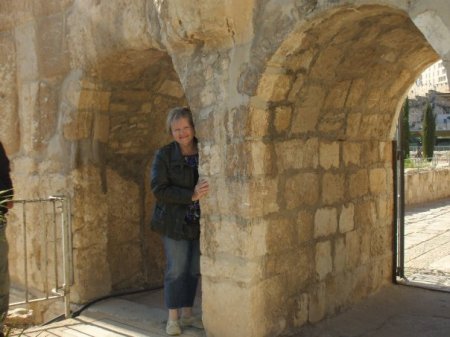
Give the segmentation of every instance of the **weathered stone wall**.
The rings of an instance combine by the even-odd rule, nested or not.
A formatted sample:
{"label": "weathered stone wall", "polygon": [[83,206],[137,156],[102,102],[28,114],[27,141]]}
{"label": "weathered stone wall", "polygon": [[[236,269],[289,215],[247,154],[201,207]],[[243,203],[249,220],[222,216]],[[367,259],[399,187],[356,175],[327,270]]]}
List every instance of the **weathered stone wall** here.
{"label": "weathered stone wall", "polygon": [[[166,113],[171,106],[186,105],[183,90],[166,54],[156,51],[138,53],[130,52],[102,61],[101,67],[109,70],[104,72],[91,69],[91,73],[96,73],[94,77],[76,73],[77,77],[67,84],[66,96],[73,98],[73,102],[68,102],[63,124],[65,138],[76,141],[75,166],[81,168],[74,171],[74,208],[80,210],[73,217],[75,267],[80,277],[86,277],[85,284],[97,284],[102,290],[89,287],[80,287],[79,298],[91,298],[101,292],[108,292],[140,286],[153,286],[162,284],[164,261],[159,237],[147,228],[153,203],[148,178],[150,164],[156,149],[169,140],[164,128]],[[90,262],[92,255],[105,261],[102,269]],[[133,68],[123,66],[123,59],[135,60],[137,65]],[[97,180],[86,184],[80,180]],[[92,221],[100,222],[92,227]]]}
{"label": "weathered stone wall", "polygon": [[[390,279],[392,266],[392,186],[391,140],[404,94],[422,70],[440,57],[447,66],[450,59],[448,7],[445,1],[362,0],[346,1],[213,1],[194,2],[175,0],[162,2],[117,0],[17,1],[7,0],[0,5],[0,86],[7,124],[0,126],[0,137],[10,154],[18,198],[32,198],[60,192],[72,196],[75,282],[72,288],[74,301],[82,302],[117,290],[160,283],[164,261],[159,239],[146,228],[153,202],[148,183],[148,169],[155,150],[169,140],[163,129],[167,108],[188,103],[194,111],[200,144],[201,174],[210,181],[211,195],[202,202],[202,258],[204,322],[209,336],[276,336],[307,323],[319,320],[374,292]],[[13,271],[13,280],[21,280],[19,271]],[[11,250],[12,256],[20,256],[19,248]],[[40,266],[31,267],[37,276]],[[13,223],[9,235],[15,238]]]}
{"label": "weathered stone wall", "polygon": [[[2,139],[11,157],[16,198],[29,199],[45,197],[51,194],[65,194],[72,198],[73,212],[72,216],[75,278],[75,283],[72,289],[72,299],[79,303],[117,290],[162,284],[164,261],[159,237],[147,228],[153,202],[148,180],[149,168],[155,150],[169,140],[164,129],[166,113],[169,107],[186,104],[183,90],[167,53],[153,49],[150,42],[135,32],[142,30],[145,18],[136,21],[137,13],[143,10],[144,2],[137,3],[121,14],[124,23],[113,36],[87,35],[94,40],[83,40],[86,26],[105,34],[99,21],[113,20],[121,10],[117,3],[102,4],[101,8],[87,6],[86,2],[41,4],[46,10],[36,5],[14,4],[1,8],[19,19],[2,27],[5,41],[2,45],[2,70],[5,106],[5,121],[2,125]],[[44,212],[28,208],[27,217],[34,220],[28,231],[28,237],[31,247],[28,258],[29,282],[35,290],[45,290],[42,275],[44,264],[52,265],[52,261],[44,261],[43,249],[40,242]],[[22,233],[18,228],[21,220],[21,207],[16,207],[10,218],[9,234],[11,241],[11,276],[15,283],[24,283],[24,271],[21,263],[24,259]],[[91,15],[84,16],[86,9]],[[109,10],[112,17],[105,15]]]}
{"label": "weathered stone wall", "polygon": [[405,176],[405,205],[411,205],[429,202],[450,197],[450,168],[437,168],[439,169],[427,170],[408,170]]}
{"label": "weathered stone wall", "polygon": [[[217,328],[220,336],[233,336],[245,331],[244,335],[273,336],[307,322],[315,322],[376,290],[391,279],[392,261],[392,153],[390,141],[399,100],[415,77],[420,64],[436,57],[411,22],[402,13],[381,7],[360,7],[357,11],[337,10],[293,31],[273,54],[268,43],[254,46],[253,62],[241,75],[238,90],[251,96],[248,108],[240,107],[227,113],[226,125],[241,125],[228,131],[227,146],[219,150],[228,160],[212,186],[219,186],[222,197],[241,191],[234,202],[208,205],[209,216],[205,221],[204,248],[202,264],[205,322]],[[217,324],[215,316],[230,307],[225,321]],[[266,24],[279,33],[280,22],[274,19]],[[267,64],[258,81],[253,80],[260,64]],[[229,327],[245,312],[245,324]],[[218,142],[217,136],[204,152],[209,153]],[[244,297],[246,306],[244,310],[237,312],[233,309],[241,305]],[[206,168],[217,167],[212,162],[206,162]],[[264,60],[264,52],[272,55],[268,61]],[[404,67],[404,57],[410,66]],[[398,75],[390,81],[392,72]],[[225,280],[217,275],[229,275]]]}
{"label": "weathered stone wall", "polygon": [[[67,190],[68,180],[66,167],[68,161],[60,161],[61,155],[67,148],[61,145],[58,137],[54,137],[58,128],[58,106],[62,83],[61,75],[69,69],[69,61],[62,56],[67,50],[62,43],[62,28],[63,16],[60,12],[68,6],[66,1],[44,5],[36,3],[2,2],[1,8],[0,33],[4,42],[1,43],[2,84],[2,113],[1,138],[11,159],[12,173],[17,199],[28,199],[45,197],[51,194],[60,194]],[[27,211],[28,223],[27,232],[28,240],[34,248],[25,256],[21,231],[18,222],[22,217],[22,208],[17,204],[10,216],[10,225],[8,229],[11,245],[11,275],[13,281],[19,282],[24,280],[23,261],[28,260],[30,287],[40,291],[44,288],[42,273],[47,265],[53,265],[53,256],[45,260],[44,250],[40,243],[48,224],[48,209],[44,210],[42,206],[28,206]],[[51,20],[38,21],[32,12],[41,17],[50,16]],[[49,234],[49,240],[53,240],[53,235]]]}

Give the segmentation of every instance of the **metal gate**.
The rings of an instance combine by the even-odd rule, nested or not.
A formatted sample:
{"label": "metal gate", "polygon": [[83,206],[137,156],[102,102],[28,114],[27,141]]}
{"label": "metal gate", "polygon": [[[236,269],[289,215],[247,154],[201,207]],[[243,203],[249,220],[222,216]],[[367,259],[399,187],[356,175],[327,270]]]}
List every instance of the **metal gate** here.
{"label": "metal gate", "polygon": [[394,193],[394,269],[394,282],[405,281],[405,166],[404,157],[405,159],[404,147],[403,122],[403,108],[398,117],[397,128],[396,141],[394,141],[393,152],[394,154],[393,159]]}
{"label": "metal gate", "polygon": [[[72,243],[71,230],[71,207],[69,198],[62,195],[55,195],[45,199],[13,200],[14,206],[8,217],[8,226],[13,227],[10,231],[20,244],[15,246],[16,256],[9,256],[15,263],[10,265],[10,269],[14,269],[15,274],[20,276],[20,285],[23,290],[23,300],[10,303],[10,307],[42,301],[53,300],[59,298],[64,298],[64,313],[66,317],[70,317],[70,287],[73,283]],[[10,242],[10,246],[15,242]],[[32,273],[32,279],[29,278]],[[39,265],[31,265],[31,263]]]}
{"label": "metal gate", "polygon": [[397,142],[393,142],[393,150],[394,154],[393,159],[394,193],[394,270],[394,282],[396,282],[396,276],[404,280],[405,250],[405,190],[404,167],[404,157],[401,140],[402,135],[401,120],[402,116],[400,115],[397,132]]}

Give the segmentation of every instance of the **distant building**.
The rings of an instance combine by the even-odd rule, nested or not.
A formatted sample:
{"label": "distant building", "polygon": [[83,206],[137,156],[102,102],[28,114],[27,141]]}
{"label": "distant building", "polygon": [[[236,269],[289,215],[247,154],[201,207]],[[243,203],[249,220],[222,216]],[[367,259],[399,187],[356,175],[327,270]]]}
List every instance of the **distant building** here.
{"label": "distant building", "polygon": [[431,90],[442,93],[450,93],[450,91],[448,79],[447,72],[443,64],[442,59],[429,67],[417,78],[414,84],[409,91],[408,96],[410,99],[414,99],[417,96],[425,96]]}
{"label": "distant building", "polygon": [[422,121],[427,102],[431,104],[433,112],[436,117],[436,131],[443,131],[450,130],[450,93],[437,92],[433,90],[431,90],[422,96],[415,96],[415,98],[409,100],[409,122],[411,131],[422,131]]}

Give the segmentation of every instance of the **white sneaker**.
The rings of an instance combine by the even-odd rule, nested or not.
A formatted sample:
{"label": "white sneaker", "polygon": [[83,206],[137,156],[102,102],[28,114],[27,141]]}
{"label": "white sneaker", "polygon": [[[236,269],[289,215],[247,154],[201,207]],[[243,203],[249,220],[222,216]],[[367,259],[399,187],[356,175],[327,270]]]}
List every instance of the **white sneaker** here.
{"label": "white sneaker", "polygon": [[189,317],[181,317],[180,322],[181,326],[185,326],[194,327],[198,329],[204,329],[203,323],[201,317],[195,316],[191,316]]}
{"label": "white sneaker", "polygon": [[171,336],[176,336],[181,334],[181,329],[178,320],[168,320],[167,322],[166,329],[166,333]]}

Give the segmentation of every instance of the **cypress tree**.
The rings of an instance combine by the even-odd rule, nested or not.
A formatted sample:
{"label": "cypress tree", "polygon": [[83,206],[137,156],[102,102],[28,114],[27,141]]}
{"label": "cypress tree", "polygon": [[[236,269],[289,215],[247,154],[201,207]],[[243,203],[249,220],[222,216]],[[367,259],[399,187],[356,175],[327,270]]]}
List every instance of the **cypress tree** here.
{"label": "cypress tree", "polygon": [[410,137],[409,118],[409,100],[407,96],[402,107],[401,114],[402,112],[402,135],[401,144],[403,152],[403,159],[409,158],[410,156],[410,146],[409,141]]}
{"label": "cypress tree", "polygon": [[427,102],[426,109],[423,117],[422,130],[422,134],[423,154],[424,158],[430,161],[433,156],[435,142],[436,134],[436,126],[435,117],[433,113],[432,108],[429,102]]}

